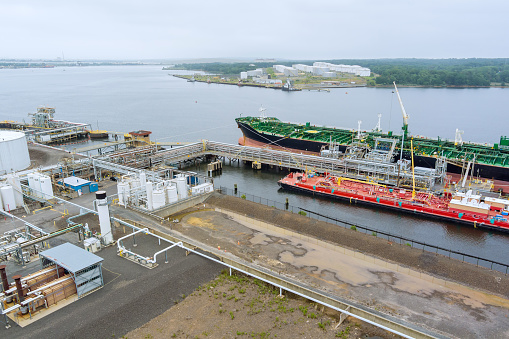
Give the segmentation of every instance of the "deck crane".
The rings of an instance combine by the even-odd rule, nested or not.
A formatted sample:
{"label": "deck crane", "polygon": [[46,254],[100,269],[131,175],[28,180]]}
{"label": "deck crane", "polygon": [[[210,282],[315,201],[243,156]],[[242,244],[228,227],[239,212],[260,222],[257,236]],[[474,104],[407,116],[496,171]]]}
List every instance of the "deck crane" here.
{"label": "deck crane", "polygon": [[404,158],[403,157],[403,155],[404,141],[406,140],[408,133],[408,120],[409,116],[406,112],[397,88],[395,81],[393,81],[393,82],[398,98],[400,104],[403,117],[403,125],[402,129],[403,131],[401,145],[401,152],[400,159]]}
{"label": "deck crane", "polygon": [[393,82],[398,98],[400,104],[403,117],[403,127],[402,127],[404,134],[405,139],[406,139],[408,132],[408,119],[409,117],[405,110],[405,109],[400,96],[395,82]]}

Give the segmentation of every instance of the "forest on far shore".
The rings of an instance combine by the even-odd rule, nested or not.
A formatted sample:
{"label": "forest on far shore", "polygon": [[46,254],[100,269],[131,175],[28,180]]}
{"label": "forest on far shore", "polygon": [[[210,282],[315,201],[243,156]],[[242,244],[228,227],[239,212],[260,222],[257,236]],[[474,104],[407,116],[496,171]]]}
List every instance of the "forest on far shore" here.
{"label": "forest on far shore", "polygon": [[[509,86],[509,58],[488,59],[484,58],[469,58],[467,59],[345,59],[323,60],[324,61],[336,64],[358,65],[370,68],[373,76],[368,82],[368,86],[383,85],[392,85],[394,80],[398,85],[433,86],[483,87],[492,86]],[[240,72],[260,68],[272,67],[272,64],[264,63],[205,63],[193,64],[176,64],[176,68],[191,70],[200,70],[212,73],[238,76]],[[298,63],[312,65],[314,61],[277,61],[274,63],[289,66]]]}

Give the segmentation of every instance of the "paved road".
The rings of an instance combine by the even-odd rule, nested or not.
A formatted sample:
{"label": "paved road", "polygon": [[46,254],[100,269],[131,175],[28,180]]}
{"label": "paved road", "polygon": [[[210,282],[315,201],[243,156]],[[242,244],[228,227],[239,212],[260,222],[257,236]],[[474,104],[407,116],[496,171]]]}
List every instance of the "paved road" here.
{"label": "paved road", "polygon": [[[9,329],[0,326],[0,338],[107,338],[120,337],[162,313],[182,299],[183,294],[188,295],[200,285],[213,279],[221,270],[222,266],[211,262],[196,255],[185,256],[185,251],[177,248],[169,251],[168,256],[169,264],[160,261],[160,266],[150,270],[116,255],[116,247],[109,247],[97,253],[100,257],[104,258],[103,269],[105,284],[103,288],[23,328],[15,324]],[[137,237],[138,247],[151,247],[155,250],[162,248],[152,237]]]}

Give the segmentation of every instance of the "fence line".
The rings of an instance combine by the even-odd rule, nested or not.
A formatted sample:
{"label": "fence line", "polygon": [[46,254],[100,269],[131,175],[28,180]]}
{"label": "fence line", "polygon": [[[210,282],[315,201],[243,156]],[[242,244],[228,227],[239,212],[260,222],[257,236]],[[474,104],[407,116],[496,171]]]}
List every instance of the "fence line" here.
{"label": "fence line", "polygon": [[393,234],[392,233],[371,228],[367,226],[342,220],[319,213],[303,208],[276,201],[231,189],[221,186],[220,191],[222,194],[239,197],[246,200],[272,207],[285,211],[300,214],[319,221],[325,221],[346,228],[363,231],[365,233],[371,232],[371,235],[385,239],[389,241],[396,241],[400,244],[406,244],[412,247],[421,249],[425,251],[446,256],[447,257],[459,260],[501,272],[508,275],[509,265],[499,262],[449,249]]}

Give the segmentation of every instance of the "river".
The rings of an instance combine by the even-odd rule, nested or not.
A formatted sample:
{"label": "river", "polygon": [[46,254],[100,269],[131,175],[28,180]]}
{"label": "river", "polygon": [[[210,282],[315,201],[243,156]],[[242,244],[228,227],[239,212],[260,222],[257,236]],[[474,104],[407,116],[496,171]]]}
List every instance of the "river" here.
{"label": "river", "polygon": [[[300,92],[285,92],[270,89],[187,82],[170,75],[190,73],[182,71],[163,71],[161,66],[105,66],[101,67],[72,67],[45,69],[0,69],[0,120],[28,121],[27,113],[33,113],[40,104],[56,107],[56,119],[90,123],[94,129],[127,132],[142,129],[152,131],[152,141],[195,141],[205,139],[236,144],[241,134],[233,119],[241,115],[259,115],[259,107],[264,106],[266,116],[277,116],[280,120],[357,129],[358,120],[362,121],[361,129],[373,129],[378,121],[377,114],[382,113],[381,129],[398,132],[402,124],[401,110],[396,96],[391,88],[361,88],[333,89],[329,92],[304,91]],[[291,205],[302,207],[357,224],[388,231],[409,238],[509,264],[509,236],[485,231],[446,222],[428,220],[397,213],[342,204],[284,192],[278,189],[277,182],[284,174],[273,171],[254,171],[250,168],[226,166],[221,174],[215,178],[215,185],[232,188],[236,183],[240,191],[281,202],[288,196]],[[492,88],[464,89],[399,88],[400,94],[409,117],[409,131],[415,135],[454,139],[456,128],[464,131],[463,140],[496,144],[506,132],[505,118],[509,104],[507,89]]]}

